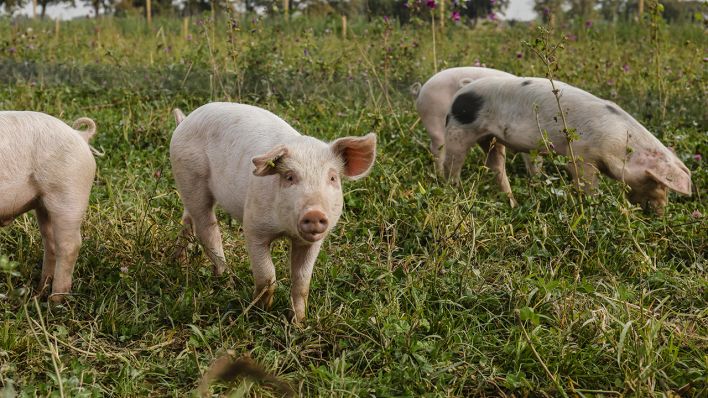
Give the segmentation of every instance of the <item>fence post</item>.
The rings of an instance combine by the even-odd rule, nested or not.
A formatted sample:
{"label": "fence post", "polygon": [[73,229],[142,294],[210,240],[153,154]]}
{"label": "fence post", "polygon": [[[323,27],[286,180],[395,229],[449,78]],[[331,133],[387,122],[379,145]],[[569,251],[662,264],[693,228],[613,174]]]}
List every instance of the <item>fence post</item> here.
{"label": "fence post", "polygon": [[445,6],[446,2],[445,0],[441,0],[440,3],[440,17],[439,15],[440,21],[440,25],[441,29],[444,29],[445,27]]}
{"label": "fence post", "polygon": [[148,27],[150,27],[152,22],[151,11],[151,0],[146,0],[146,13],[147,23]]}
{"label": "fence post", "polygon": [[185,40],[188,38],[189,32],[189,16],[185,16],[183,19],[182,24],[182,35]]}
{"label": "fence post", "polygon": [[347,33],[347,17],[346,15],[342,15],[342,38],[345,39],[346,39]]}

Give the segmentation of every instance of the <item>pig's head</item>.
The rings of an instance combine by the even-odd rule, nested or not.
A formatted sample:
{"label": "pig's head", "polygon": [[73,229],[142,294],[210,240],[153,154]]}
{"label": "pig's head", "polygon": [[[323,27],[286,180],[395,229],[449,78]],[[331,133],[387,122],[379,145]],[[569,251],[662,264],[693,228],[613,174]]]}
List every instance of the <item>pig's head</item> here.
{"label": "pig's head", "polygon": [[626,165],[625,172],[625,182],[631,187],[627,197],[632,203],[640,205],[647,211],[654,211],[661,216],[668,201],[668,191],[672,190],[685,195],[691,195],[691,174],[687,167],[671,152],[667,150],[652,150],[633,153]]}
{"label": "pig's head", "polygon": [[337,222],[342,212],[343,200],[341,177],[355,180],[366,176],[373,166],[376,155],[376,135],[372,133],[362,137],[342,137],[328,144],[311,137],[303,136],[295,142],[279,145],[262,155],[254,157],[252,161],[255,166],[253,174],[261,177],[277,175],[273,207],[286,234],[307,243],[314,243],[324,238]]}

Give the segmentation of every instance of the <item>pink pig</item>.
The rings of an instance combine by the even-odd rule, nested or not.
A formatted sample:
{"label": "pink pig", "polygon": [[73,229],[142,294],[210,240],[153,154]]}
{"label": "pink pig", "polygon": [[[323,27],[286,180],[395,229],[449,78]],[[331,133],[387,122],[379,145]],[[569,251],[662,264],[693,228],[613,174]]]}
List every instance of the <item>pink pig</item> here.
{"label": "pink pig", "polygon": [[477,67],[456,67],[443,70],[435,74],[422,85],[418,83],[411,86],[411,92],[416,98],[415,106],[420,116],[422,123],[426,129],[431,140],[430,149],[436,162],[437,171],[442,170],[441,166],[440,151],[444,144],[445,124],[446,118],[456,92],[463,86],[481,78],[492,77],[514,77],[511,74],[491,68]]}
{"label": "pink pig", "polygon": [[[212,263],[215,274],[222,274],[226,264],[214,207],[217,203],[242,223],[255,284],[254,296],[260,306],[267,309],[271,306],[275,287],[275,269],[270,252],[270,245],[276,238],[290,239],[291,297],[296,322],[304,319],[313,266],[324,239],[336,224],[342,212],[343,203],[341,174],[350,179],[358,179],[367,175],[373,166],[376,155],[376,137],[373,133],[362,137],[342,137],[328,144],[312,137],[301,135],[279,117],[261,108],[237,103],[210,103],[197,109],[187,117],[177,108],[174,112],[177,124],[171,140],[170,155],[174,177],[185,208],[183,216],[183,235],[188,236],[194,230]],[[183,246],[178,248],[177,255],[183,255]]]}
{"label": "pink pig", "polygon": [[[42,291],[52,281],[50,300],[58,302],[71,291],[72,275],[81,244],[80,228],[88,203],[96,168],[95,161],[88,143],[96,131],[95,123],[89,118],[80,118],[74,122],[74,129],[52,116],[36,112],[2,111],[0,115],[0,183],[0,226],[8,226],[15,217],[32,209],[36,212],[44,247],[44,254],[40,284]],[[75,130],[81,126],[89,127],[84,131]]]}

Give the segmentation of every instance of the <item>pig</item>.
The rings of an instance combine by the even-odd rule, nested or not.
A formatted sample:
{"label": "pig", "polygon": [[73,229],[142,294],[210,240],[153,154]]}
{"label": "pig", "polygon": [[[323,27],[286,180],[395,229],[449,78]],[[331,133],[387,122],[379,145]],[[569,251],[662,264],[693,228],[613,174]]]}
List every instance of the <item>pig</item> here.
{"label": "pig", "polygon": [[96,165],[88,142],[96,133],[96,124],[90,118],[79,118],[73,124],[73,129],[57,118],[39,112],[17,111],[0,111],[0,183],[0,226],[8,226],[15,217],[34,209],[39,224],[44,250],[39,291],[44,292],[51,282],[50,302],[61,302],[71,289],[73,271],[82,241],[80,229],[88,204],[90,192],[95,175]]}
{"label": "pig", "polygon": [[439,159],[439,152],[444,143],[445,119],[455,94],[463,86],[475,80],[482,78],[496,76],[512,77],[514,75],[494,69],[481,67],[455,67],[438,72],[425,82],[421,87],[418,82],[411,87],[411,92],[416,98],[415,105],[422,122],[428,133],[431,140],[430,149],[435,159]]}
{"label": "pig", "polygon": [[[224,273],[226,263],[214,208],[217,204],[242,223],[248,253],[255,284],[254,301],[265,310],[271,307],[275,286],[275,270],[270,251],[270,244],[280,238],[290,240],[291,297],[295,323],[304,320],[313,266],[324,239],[336,224],[342,212],[343,202],[341,176],[356,181],[370,172],[376,158],[376,136],[372,133],[362,137],[343,137],[327,143],[299,133],[279,117],[264,109],[244,104],[216,102],[204,105],[186,117],[179,109],[174,110],[177,125],[170,142],[170,157],[174,178],[184,206],[182,235],[187,238],[194,230],[213,266],[214,274]],[[178,245],[176,255],[183,256],[184,243]]]}
{"label": "pig", "polygon": [[[573,159],[566,166],[577,187],[590,194],[598,185],[598,172],[629,185],[628,198],[630,202],[661,215],[667,203],[668,190],[691,196],[691,173],[678,157],[637,121],[613,102],[601,99],[585,91],[559,81],[553,82],[560,96],[560,101],[568,128],[575,129],[576,139],[569,144],[564,131],[563,119],[560,114],[550,81],[542,78],[497,77],[478,80],[467,85],[457,92],[450,108],[446,125],[443,167],[445,176],[454,181],[458,180],[466,153],[473,144],[482,140],[493,140],[515,151],[547,153],[551,151],[570,157],[572,151]],[[513,199],[505,168],[503,151],[491,152],[489,166],[497,175],[497,181],[502,191]],[[541,131],[548,133],[546,139]]]}

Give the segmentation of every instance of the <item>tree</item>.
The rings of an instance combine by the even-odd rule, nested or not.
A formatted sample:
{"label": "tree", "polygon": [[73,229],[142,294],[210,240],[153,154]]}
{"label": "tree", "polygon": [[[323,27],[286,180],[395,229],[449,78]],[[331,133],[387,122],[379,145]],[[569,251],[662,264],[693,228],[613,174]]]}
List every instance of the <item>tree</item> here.
{"label": "tree", "polygon": [[46,9],[48,5],[55,5],[68,2],[71,3],[71,1],[65,0],[37,0],[37,3],[40,7],[40,19],[44,19],[46,15]]}
{"label": "tree", "polygon": [[104,11],[104,13],[108,13],[112,8],[115,0],[83,0],[84,3],[92,7],[94,14],[95,18],[99,18],[101,7]]}
{"label": "tree", "polygon": [[0,0],[0,7],[3,7],[8,14],[12,14],[17,9],[22,7],[26,4],[26,0]]}

